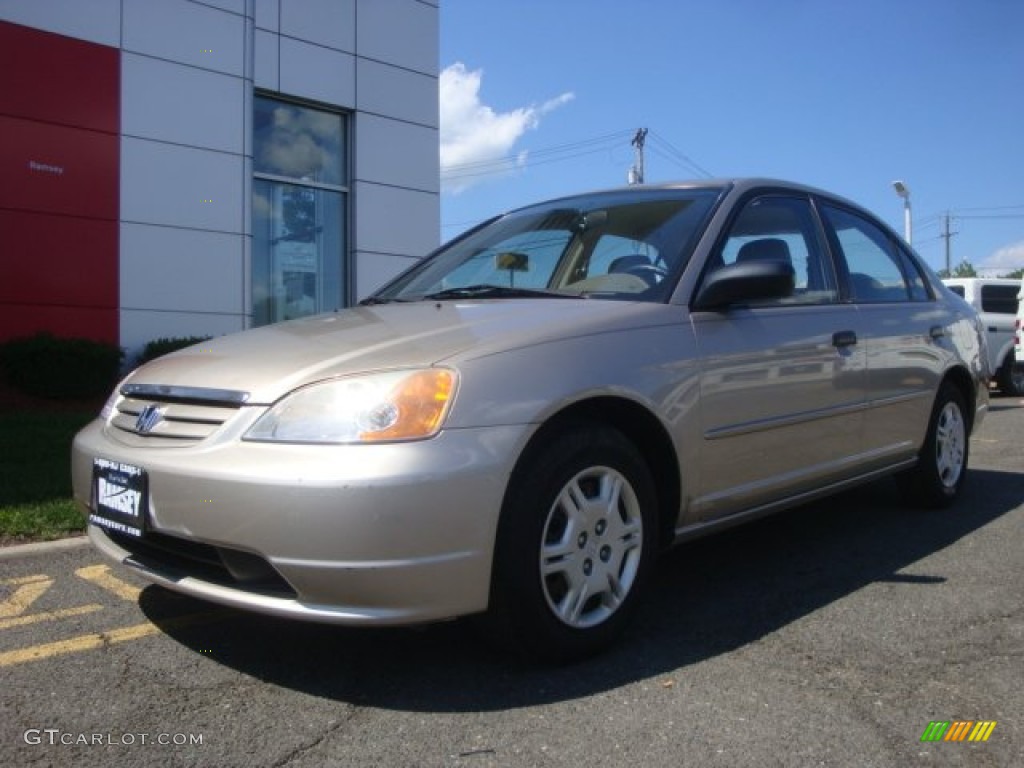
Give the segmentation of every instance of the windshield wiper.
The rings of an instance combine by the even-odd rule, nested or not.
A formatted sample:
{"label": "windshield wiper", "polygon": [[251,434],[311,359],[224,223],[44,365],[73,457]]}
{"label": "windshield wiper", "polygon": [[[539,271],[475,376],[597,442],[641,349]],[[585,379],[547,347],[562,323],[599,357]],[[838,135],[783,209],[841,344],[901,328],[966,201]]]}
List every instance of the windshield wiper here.
{"label": "windshield wiper", "polygon": [[477,284],[468,286],[448,289],[425,295],[422,299],[429,300],[441,300],[465,298],[581,298],[577,295],[561,293],[551,291],[484,284]]}
{"label": "windshield wiper", "polygon": [[411,301],[408,299],[389,297],[370,296],[358,302],[358,306],[367,306],[380,305],[392,303],[405,303]]}

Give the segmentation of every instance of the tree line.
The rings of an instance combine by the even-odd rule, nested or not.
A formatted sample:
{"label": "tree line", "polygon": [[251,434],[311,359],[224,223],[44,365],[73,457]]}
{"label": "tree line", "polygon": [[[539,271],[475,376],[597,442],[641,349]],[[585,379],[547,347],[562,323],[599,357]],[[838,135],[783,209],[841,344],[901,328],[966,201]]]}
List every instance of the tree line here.
{"label": "tree line", "polygon": [[[969,261],[965,259],[951,270],[942,269],[937,273],[940,278],[957,278],[978,277],[977,269]],[[1018,279],[1024,279],[1024,268],[1020,268],[1006,274],[997,276],[1001,278]]]}

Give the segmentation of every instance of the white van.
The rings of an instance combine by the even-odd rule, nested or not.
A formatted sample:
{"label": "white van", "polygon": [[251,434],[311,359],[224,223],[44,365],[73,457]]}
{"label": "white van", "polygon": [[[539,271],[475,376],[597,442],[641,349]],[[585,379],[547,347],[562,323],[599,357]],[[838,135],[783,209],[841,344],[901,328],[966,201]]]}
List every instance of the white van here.
{"label": "white van", "polygon": [[[1021,280],[1005,278],[944,278],[943,282],[948,288],[962,297],[977,310],[987,331],[990,362],[997,386],[1005,395],[1024,396],[1024,353],[1015,353],[1022,341],[1019,336],[1024,331],[1014,327],[1021,325],[1020,296],[1024,288]],[[1020,360],[1023,365],[1017,365],[1015,360]]]}

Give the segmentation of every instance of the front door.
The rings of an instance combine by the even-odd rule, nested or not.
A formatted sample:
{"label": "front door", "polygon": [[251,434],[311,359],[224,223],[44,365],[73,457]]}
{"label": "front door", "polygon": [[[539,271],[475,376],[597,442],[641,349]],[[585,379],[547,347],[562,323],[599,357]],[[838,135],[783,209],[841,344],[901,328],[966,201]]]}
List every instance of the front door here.
{"label": "front door", "polygon": [[698,479],[699,495],[692,505],[696,520],[708,520],[766,504],[844,476],[861,450],[867,360],[862,346],[858,344],[856,307],[841,303],[836,279],[808,198],[764,194],[747,202],[712,256],[709,269],[738,261],[761,259],[789,261],[796,272],[796,289],[793,296],[718,312],[695,312],[691,318],[700,356],[702,446]]}

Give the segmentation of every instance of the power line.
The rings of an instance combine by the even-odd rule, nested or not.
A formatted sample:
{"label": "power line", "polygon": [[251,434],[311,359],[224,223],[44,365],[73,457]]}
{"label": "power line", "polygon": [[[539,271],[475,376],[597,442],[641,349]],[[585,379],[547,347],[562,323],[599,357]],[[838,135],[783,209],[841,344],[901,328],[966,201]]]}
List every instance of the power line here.
{"label": "power line", "polygon": [[[635,139],[635,130],[625,129],[577,141],[536,149],[528,149],[524,160],[520,161],[512,155],[449,165],[441,171],[441,180],[447,182],[503,174],[514,168],[525,168],[563,162],[616,149],[626,138]],[[663,136],[651,130],[650,135],[653,145],[649,147],[653,153],[693,175],[709,178],[713,175],[689,156],[684,153]]]}
{"label": "power line", "polygon": [[1003,210],[1024,209],[1024,205],[1006,205],[1002,206],[971,207],[955,209],[962,211],[994,211]]}
{"label": "power line", "polygon": [[[531,156],[538,156],[542,157],[574,151],[580,148],[601,144],[617,143],[632,132],[624,130],[600,136],[545,148],[529,150]],[[449,171],[457,171],[499,164],[507,161],[508,157],[501,157],[450,165],[444,170]]]}
{"label": "power line", "polygon": [[[589,155],[603,153],[613,148],[602,146],[538,160],[529,159],[519,162],[514,158],[503,158],[502,160],[489,162],[486,167],[457,173],[442,172],[441,177],[442,181],[450,181],[476,177],[503,174],[514,168],[523,168],[540,166],[569,160]],[[531,157],[532,153],[526,157]]]}
{"label": "power line", "polygon": [[[560,162],[613,149],[633,133],[629,129],[611,133],[574,142],[539,149],[527,150],[526,160],[517,167],[525,167]],[[507,172],[509,165],[516,162],[514,157],[506,155],[502,157],[464,163],[449,165],[441,173],[442,180],[452,180]]]}
{"label": "power line", "polygon": [[[1004,206],[970,207],[962,208],[951,208],[941,213],[933,214],[920,221],[938,220],[947,215],[960,219],[993,218],[1024,218],[1024,205],[1006,205]],[[1021,213],[995,213],[1001,211],[1014,211],[1019,209]]]}
{"label": "power line", "polygon": [[712,174],[658,133],[654,131],[649,131],[653,144],[652,151],[682,167],[687,171],[709,179]]}

